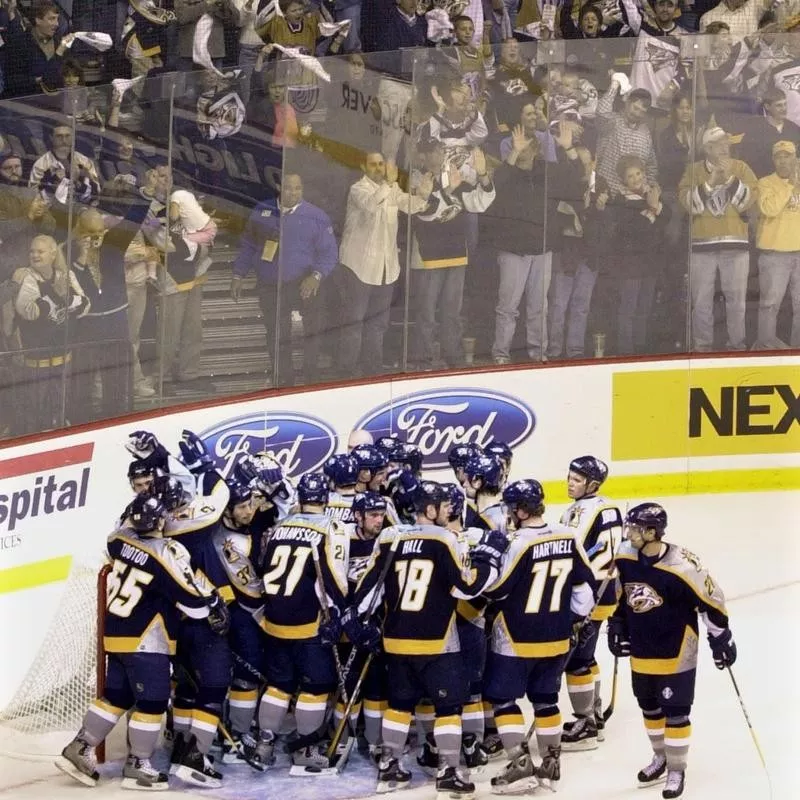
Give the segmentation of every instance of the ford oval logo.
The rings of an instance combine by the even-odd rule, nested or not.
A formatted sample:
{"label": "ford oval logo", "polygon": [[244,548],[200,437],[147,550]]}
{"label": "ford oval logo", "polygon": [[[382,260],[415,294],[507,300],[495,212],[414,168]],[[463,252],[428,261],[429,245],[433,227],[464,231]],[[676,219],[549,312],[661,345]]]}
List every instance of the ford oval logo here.
{"label": "ford oval logo", "polygon": [[240,457],[246,453],[269,452],[282,466],[285,474],[290,477],[317,470],[336,451],[338,443],[336,433],[327,423],[313,416],[285,411],[257,413],[230,419],[200,434],[222,475],[227,478]]}
{"label": "ford oval logo", "polygon": [[503,441],[513,448],[529,437],[535,426],[535,416],[529,407],[514,397],[489,390],[466,388],[423,391],[402,397],[365,415],[354,427],[369,430],[376,437],[396,433],[422,450],[425,468],[433,469],[449,467],[447,454],[454,445],[472,443],[483,447],[495,440]]}

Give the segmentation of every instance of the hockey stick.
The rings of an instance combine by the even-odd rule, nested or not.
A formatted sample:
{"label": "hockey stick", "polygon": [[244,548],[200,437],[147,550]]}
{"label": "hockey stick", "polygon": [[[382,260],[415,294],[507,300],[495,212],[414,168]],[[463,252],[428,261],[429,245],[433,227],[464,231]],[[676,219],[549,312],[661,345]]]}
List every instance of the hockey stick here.
{"label": "hockey stick", "polygon": [[751,736],[767,779],[769,791],[769,797],[773,798],[773,790],[771,778],[762,750],[740,691],[731,666],[727,666],[727,671],[729,675]]}
{"label": "hockey stick", "polygon": [[614,711],[618,684],[619,658],[615,655],[612,680],[611,698],[608,707],[603,711],[602,716],[604,722],[608,720],[612,715]]}

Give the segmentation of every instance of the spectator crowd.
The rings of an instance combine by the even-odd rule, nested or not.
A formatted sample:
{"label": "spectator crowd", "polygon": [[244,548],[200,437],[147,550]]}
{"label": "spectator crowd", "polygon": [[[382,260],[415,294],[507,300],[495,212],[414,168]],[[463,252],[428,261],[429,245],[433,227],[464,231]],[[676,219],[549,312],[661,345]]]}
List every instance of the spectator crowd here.
{"label": "spectator crowd", "polygon": [[[603,0],[550,3],[527,0],[342,0],[317,5],[299,0],[131,0],[130,4],[73,2],[70,15],[50,0],[27,6],[8,0],[0,10],[0,241],[3,361],[0,378],[16,409],[0,419],[5,435],[18,435],[118,415],[181,384],[210,392],[201,368],[203,295],[220,241],[235,253],[226,277],[231,307],[255,296],[264,327],[272,382],[283,385],[378,374],[388,369],[424,370],[619,355],[800,347],[800,0],[652,0]],[[158,368],[139,357],[143,331],[152,316]]]}

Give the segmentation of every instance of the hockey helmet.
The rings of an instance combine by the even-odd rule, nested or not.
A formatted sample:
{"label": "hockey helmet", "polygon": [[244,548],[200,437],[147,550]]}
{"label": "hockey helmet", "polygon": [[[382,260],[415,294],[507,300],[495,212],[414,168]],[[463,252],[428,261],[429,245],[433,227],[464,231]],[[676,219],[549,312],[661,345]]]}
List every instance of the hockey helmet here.
{"label": "hockey helmet", "polygon": [[368,470],[373,474],[388,465],[389,461],[387,455],[373,445],[363,445],[353,449],[350,454],[357,462],[359,471],[364,470]]}
{"label": "hockey helmet", "polygon": [[352,504],[352,511],[361,513],[362,515],[369,511],[380,511],[385,512],[388,506],[385,498],[377,492],[367,491],[369,492],[358,493],[355,497]]}
{"label": "hockey helmet", "polygon": [[402,442],[398,442],[389,456],[390,461],[407,466],[413,472],[418,473],[422,470],[423,454],[418,446],[411,444]]}
{"label": "hockey helmet", "polygon": [[464,467],[465,474],[470,481],[480,477],[484,482],[481,488],[490,492],[498,492],[504,479],[504,468],[502,462],[497,456],[491,455],[479,455],[468,460]]}
{"label": "hockey helmet", "polygon": [[358,461],[351,454],[337,454],[328,459],[323,468],[323,472],[327,478],[331,481],[334,486],[352,486],[356,484],[358,479],[359,467]]}
{"label": "hockey helmet", "polygon": [[439,483],[429,480],[425,480],[420,482],[411,496],[411,505],[415,511],[420,513],[425,512],[428,506],[433,505],[438,509],[440,505],[448,499],[448,494],[445,490]]}
{"label": "hockey helmet", "polygon": [[513,456],[512,448],[507,443],[500,441],[493,441],[483,448],[485,454],[497,456],[508,467],[511,463]]}
{"label": "hockey helmet", "polygon": [[155,478],[151,492],[153,496],[159,500],[165,507],[167,511],[173,511],[184,504],[185,496],[183,484],[175,477],[171,475],[160,475]]}
{"label": "hockey helmet", "polygon": [[643,529],[654,529],[659,540],[664,535],[667,525],[667,513],[661,505],[653,502],[646,502],[637,505],[628,510],[625,516],[624,523],[624,527],[634,526]]}
{"label": "hockey helmet", "polygon": [[442,484],[442,488],[446,491],[451,505],[451,509],[449,517],[451,521],[461,518],[463,513],[465,498],[463,491],[457,484],[451,482]]}
{"label": "hockey helmet", "polygon": [[141,493],[135,497],[128,506],[124,515],[130,523],[133,529],[139,533],[149,533],[158,529],[159,521],[166,517],[167,509],[164,503],[156,497],[147,493]]}
{"label": "hockey helmet", "polygon": [[521,507],[525,509],[535,509],[543,503],[544,499],[544,491],[540,482],[534,479],[526,479],[516,481],[510,484],[504,489],[502,497],[507,506],[511,508]]}
{"label": "hockey helmet", "polygon": [[297,486],[297,492],[299,501],[301,505],[311,504],[316,505],[324,505],[328,502],[329,491],[327,481],[323,473],[306,473],[300,479]]}
{"label": "hockey helmet", "polygon": [[589,481],[594,481],[600,486],[606,479],[608,475],[608,467],[603,461],[591,455],[587,455],[573,459],[569,465],[569,471],[576,473],[584,477]]}
{"label": "hockey helmet", "polygon": [[227,508],[232,509],[237,505],[249,502],[253,495],[252,488],[247,484],[234,479],[229,479],[225,482],[229,489],[229,498]]}

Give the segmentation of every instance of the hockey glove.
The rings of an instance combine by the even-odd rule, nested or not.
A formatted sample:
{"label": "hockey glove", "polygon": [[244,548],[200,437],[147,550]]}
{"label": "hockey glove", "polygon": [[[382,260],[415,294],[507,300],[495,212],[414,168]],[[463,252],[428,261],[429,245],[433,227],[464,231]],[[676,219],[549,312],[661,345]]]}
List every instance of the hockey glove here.
{"label": "hockey glove", "polygon": [[735,663],[737,656],[737,649],[732,637],[732,633],[729,629],[725,629],[720,635],[714,636],[709,633],[708,639],[714,662],[717,668],[721,670],[731,666]]}
{"label": "hockey glove", "polygon": [[192,474],[199,474],[210,470],[214,468],[214,463],[203,442],[197,435],[185,428],[182,433],[182,437],[179,445],[183,462]]}
{"label": "hockey glove", "polygon": [[505,535],[499,531],[491,530],[485,533],[477,545],[470,550],[470,557],[473,564],[485,563],[499,571],[501,558],[507,549],[509,542]]}
{"label": "hockey glove", "polygon": [[572,632],[570,636],[570,645],[572,649],[582,649],[588,646],[595,637],[595,627],[591,625],[589,619],[572,613]]}
{"label": "hockey glove", "polygon": [[155,435],[150,432],[143,430],[138,430],[131,433],[125,446],[129,453],[139,460],[143,460],[150,456],[160,445]]}
{"label": "hockey glove", "polygon": [[342,630],[342,626],[339,609],[334,606],[330,606],[328,610],[328,620],[320,623],[319,628],[319,634],[322,645],[332,647],[338,644],[341,637]]}
{"label": "hockey glove", "polygon": [[218,593],[215,590],[208,599],[208,622],[213,632],[221,636],[227,635],[230,625],[230,613],[226,604]]}
{"label": "hockey glove", "polygon": [[371,621],[363,622],[359,620],[356,607],[349,607],[341,618],[342,629],[349,640],[356,646],[375,653],[380,650],[382,638],[381,629]]}
{"label": "hockey glove", "polygon": [[628,657],[631,653],[631,646],[630,637],[626,626],[623,620],[619,618],[611,617],[608,622],[608,644],[610,652],[617,658]]}

